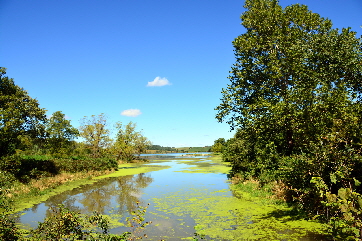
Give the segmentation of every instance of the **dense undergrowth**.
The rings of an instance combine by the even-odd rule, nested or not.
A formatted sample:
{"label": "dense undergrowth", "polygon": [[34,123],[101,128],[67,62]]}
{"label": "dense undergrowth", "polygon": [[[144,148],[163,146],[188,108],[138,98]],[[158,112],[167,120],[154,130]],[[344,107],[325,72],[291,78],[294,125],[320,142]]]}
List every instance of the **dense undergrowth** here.
{"label": "dense undergrowth", "polygon": [[137,205],[137,210],[133,211],[133,216],[127,219],[128,224],[131,228],[131,232],[126,232],[117,235],[109,233],[110,223],[108,219],[96,212],[90,215],[84,215],[70,210],[61,205],[51,208],[49,216],[44,221],[39,223],[37,228],[30,230],[23,230],[17,227],[15,223],[5,211],[10,211],[9,206],[2,200],[0,206],[5,212],[0,213],[0,240],[9,241],[31,241],[54,240],[101,240],[116,241],[141,239],[147,236],[146,234],[141,234],[144,227],[150,223],[144,221],[144,217],[147,207],[142,207]]}
{"label": "dense undergrowth", "polygon": [[45,155],[13,155],[0,158],[0,195],[6,190],[8,191],[7,195],[13,198],[19,197],[23,194],[31,193],[31,195],[39,195],[46,189],[55,187],[66,182],[93,176],[103,174],[108,171],[116,170],[118,165],[116,161],[108,158],[93,158],[85,157],[81,158],[77,157],[65,158],[57,158]]}

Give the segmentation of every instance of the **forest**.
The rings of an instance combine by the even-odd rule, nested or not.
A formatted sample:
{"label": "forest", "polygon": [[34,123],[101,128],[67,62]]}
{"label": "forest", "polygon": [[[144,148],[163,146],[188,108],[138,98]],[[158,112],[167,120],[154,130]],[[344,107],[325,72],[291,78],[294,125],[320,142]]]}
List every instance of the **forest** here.
{"label": "forest", "polygon": [[246,0],[245,5],[246,11],[241,15],[242,25],[247,30],[233,41],[236,62],[232,67],[229,78],[230,82],[222,91],[221,103],[216,107],[218,121],[228,123],[236,132],[234,137],[226,141],[217,140],[212,148],[223,153],[223,159],[232,165],[232,177],[240,181],[251,180],[258,180],[261,186],[271,182],[283,192],[283,199],[292,205],[301,212],[305,212],[308,218],[315,219],[328,223],[335,240],[360,240],[362,236],[362,157],[361,153],[362,135],[362,87],[362,38],[349,28],[337,29],[332,28],[332,21],[310,11],[306,5],[295,4],[283,8],[274,0]]}

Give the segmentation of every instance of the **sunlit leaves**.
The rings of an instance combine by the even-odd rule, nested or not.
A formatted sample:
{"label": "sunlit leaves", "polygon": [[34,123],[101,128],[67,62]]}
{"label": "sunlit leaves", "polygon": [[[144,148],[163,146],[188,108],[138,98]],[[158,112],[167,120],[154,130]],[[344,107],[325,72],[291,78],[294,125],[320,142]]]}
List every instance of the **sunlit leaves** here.
{"label": "sunlit leaves", "polygon": [[116,125],[117,133],[116,140],[113,146],[113,149],[116,155],[118,160],[123,160],[129,162],[139,157],[135,155],[138,155],[146,151],[148,146],[152,144],[147,138],[142,135],[142,132],[136,130],[136,124],[130,121],[127,125],[123,125],[120,121]]}
{"label": "sunlit leaves", "polygon": [[44,135],[44,124],[46,120],[45,109],[40,108],[37,100],[30,97],[26,91],[15,84],[13,79],[6,77],[6,68],[0,68],[0,156],[14,153],[16,149],[22,149],[22,140],[30,140],[31,142],[36,141],[45,136]]}
{"label": "sunlit leaves", "polygon": [[48,147],[54,154],[54,152],[58,152],[65,148],[70,147],[71,141],[79,135],[79,134],[78,130],[71,125],[70,121],[65,119],[65,115],[60,111],[58,111],[53,113],[46,124],[46,131],[48,135],[47,141],[48,143]]}
{"label": "sunlit leaves", "polygon": [[[361,86],[362,74],[362,39],[356,37],[356,33],[347,28],[340,30],[332,28],[332,22],[308,10],[307,6],[296,4],[282,8],[276,0],[245,0],[246,11],[241,15],[242,25],[246,28],[246,32],[235,39],[233,43],[236,60],[230,72],[230,83],[222,92],[221,104],[216,108],[217,112],[216,118],[221,122],[227,122],[232,129],[238,128],[236,135],[226,143],[223,154],[224,159],[232,163],[234,173],[242,174],[246,178],[256,178],[262,181],[281,179],[288,189],[291,199],[295,200],[309,213],[319,213],[331,218],[339,233],[353,225],[354,231],[362,227],[361,210],[355,211],[340,203],[345,199],[352,203],[356,203],[362,190],[359,184],[361,180],[362,126]],[[342,197],[343,190],[358,193],[354,196]],[[360,238],[360,234],[356,232],[355,236]]]}
{"label": "sunlit leaves", "polygon": [[101,157],[106,148],[110,146],[111,142],[109,135],[110,132],[107,125],[107,119],[103,113],[97,116],[93,115],[90,117],[84,117],[81,121],[81,125],[79,128],[81,137],[84,138],[85,142],[91,150],[93,157]]}

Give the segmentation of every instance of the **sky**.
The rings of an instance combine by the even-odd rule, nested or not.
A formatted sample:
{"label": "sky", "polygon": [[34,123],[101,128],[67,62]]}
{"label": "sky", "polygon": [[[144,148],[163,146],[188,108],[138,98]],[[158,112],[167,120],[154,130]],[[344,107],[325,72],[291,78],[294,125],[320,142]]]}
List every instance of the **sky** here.
{"label": "sky", "polygon": [[[7,76],[13,78],[16,84],[28,91],[30,96],[37,99],[41,108],[46,108],[48,117],[56,111],[62,111],[75,127],[79,127],[81,119],[86,116],[105,114],[111,127],[118,121],[126,124],[130,121],[137,123],[137,128],[155,145],[175,147],[212,145],[217,138],[230,139],[234,134],[226,123],[218,123],[215,118],[216,112],[214,108],[220,104],[221,90],[227,87],[229,71],[235,61],[232,42],[236,37],[245,32],[241,24],[240,16],[245,10],[243,0],[97,0],[0,0],[0,66],[7,68]],[[332,20],[334,28],[350,27],[357,32],[357,36],[362,35],[362,0],[281,0],[280,4],[284,7],[291,4],[299,3],[307,5],[310,10]]]}

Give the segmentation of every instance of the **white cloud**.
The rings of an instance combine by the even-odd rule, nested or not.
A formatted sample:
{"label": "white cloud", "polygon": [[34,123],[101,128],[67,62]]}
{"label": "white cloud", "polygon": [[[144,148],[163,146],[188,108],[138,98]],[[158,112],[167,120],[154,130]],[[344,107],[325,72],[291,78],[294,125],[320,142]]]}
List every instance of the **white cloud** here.
{"label": "white cloud", "polygon": [[171,84],[166,78],[162,78],[158,76],[158,77],[155,78],[152,82],[148,82],[147,86],[160,86],[171,85]]}
{"label": "white cloud", "polygon": [[142,114],[140,110],[138,109],[127,109],[129,110],[125,110],[121,112],[121,115],[131,117],[137,117],[137,116]]}

